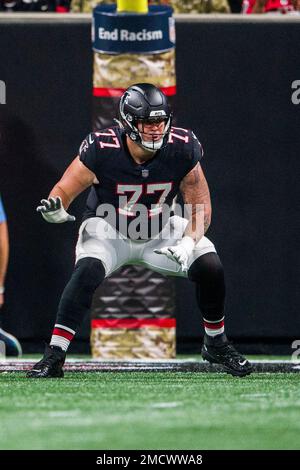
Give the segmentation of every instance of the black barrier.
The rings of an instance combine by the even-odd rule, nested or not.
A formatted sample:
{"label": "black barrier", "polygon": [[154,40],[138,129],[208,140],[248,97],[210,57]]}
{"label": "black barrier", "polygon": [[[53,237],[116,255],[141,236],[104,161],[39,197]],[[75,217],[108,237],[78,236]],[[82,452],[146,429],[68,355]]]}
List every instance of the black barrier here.
{"label": "black barrier", "polygon": [[77,217],[76,223],[62,226],[45,224],[35,210],[38,201],[49,193],[50,189],[76,154],[82,139],[91,129],[92,79],[92,57],[90,43],[90,24],[72,22],[48,23],[33,20],[21,22],[17,20],[9,23],[0,22],[0,78],[6,85],[6,105],[0,105],[1,161],[0,187],[8,217],[11,243],[11,252],[7,282],[6,301],[4,312],[3,327],[17,336],[20,340],[31,339],[39,342],[39,348],[43,348],[42,339],[48,339],[52,329],[59,297],[70,275],[75,257],[74,250],[78,228],[85,199],[83,194],[72,206],[72,211]]}
{"label": "black barrier", "polygon": [[[176,107],[178,125],[193,128],[203,144],[205,152],[203,166],[210,186],[213,205],[213,220],[208,235],[215,243],[226,270],[227,288],[227,331],[230,336],[245,341],[282,341],[288,345],[300,332],[299,295],[298,205],[300,189],[298,181],[300,146],[300,105],[294,104],[292,83],[300,79],[300,21],[269,19],[259,21],[222,19],[177,22],[177,63],[178,93]],[[1,190],[9,221],[12,250],[8,277],[4,326],[21,340],[49,338],[60,294],[71,272],[78,224],[55,226],[43,222],[34,211],[39,199],[47,194],[75,153],[81,140],[89,130],[91,119],[91,70],[90,25],[86,20],[47,22],[5,22],[1,18],[0,31],[0,80],[6,84],[6,105],[0,105],[1,147]],[[193,286],[186,281],[177,281],[177,295],[178,337],[198,340],[202,332],[201,319],[193,299]],[[72,206],[72,212],[79,217],[84,203],[84,194]],[[87,337],[88,331],[83,328],[83,337]]]}
{"label": "black barrier", "polygon": [[[299,306],[300,302],[298,232],[299,225],[298,206],[300,187],[298,181],[300,145],[300,106],[293,105],[291,84],[300,76],[300,59],[299,50],[300,22],[269,21],[253,22],[240,21],[232,22],[177,23],[178,44],[177,48],[178,110],[183,113],[184,125],[193,127],[203,143],[205,154],[203,164],[211,190],[213,209],[212,225],[208,235],[215,243],[225,267],[227,284],[227,332],[231,337],[250,338],[295,338],[300,330]],[[192,292],[191,287],[185,283],[178,287],[179,323],[183,336],[187,336],[196,331],[198,322],[193,315],[193,328],[184,318],[191,318],[196,308],[195,303],[182,304],[180,292]]]}

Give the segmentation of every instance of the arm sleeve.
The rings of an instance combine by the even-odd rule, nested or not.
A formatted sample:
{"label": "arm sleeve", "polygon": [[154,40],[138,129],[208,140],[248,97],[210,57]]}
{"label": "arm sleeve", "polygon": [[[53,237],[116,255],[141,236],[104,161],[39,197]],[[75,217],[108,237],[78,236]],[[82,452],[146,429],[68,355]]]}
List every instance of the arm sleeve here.
{"label": "arm sleeve", "polygon": [[95,173],[96,172],[97,160],[97,152],[95,139],[95,135],[91,132],[83,141],[79,149],[79,157],[81,162],[89,169],[93,172]]}
{"label": "arm sleeve", "polygon": [[2,201],[0,196],[0,223],[6,222],[6,217],[3,206]]}

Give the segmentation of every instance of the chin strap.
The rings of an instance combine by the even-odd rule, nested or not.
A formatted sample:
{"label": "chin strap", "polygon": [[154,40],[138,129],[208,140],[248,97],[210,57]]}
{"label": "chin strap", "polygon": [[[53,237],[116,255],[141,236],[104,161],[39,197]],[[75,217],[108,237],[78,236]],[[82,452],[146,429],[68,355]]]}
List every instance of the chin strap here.
{"label": "chin strap", "polygon": [[113,118],[113,120],[120,128],[124,129],[124,127],[122,123],[117,118]]}
{"label": "chin strap", "polygon": [[164,138],[160,139],[162,140],[157,141],[147,142],[142,139],[140,145],[147,150],[154,151],[159,149],[162,147]]}

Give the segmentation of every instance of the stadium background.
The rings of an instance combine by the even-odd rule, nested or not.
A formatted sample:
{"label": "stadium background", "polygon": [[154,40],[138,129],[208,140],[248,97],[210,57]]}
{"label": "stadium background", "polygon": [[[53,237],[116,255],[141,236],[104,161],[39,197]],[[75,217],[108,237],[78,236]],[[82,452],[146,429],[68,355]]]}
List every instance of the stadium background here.
{"label": "stadium background", "polygon": [[[300,140],[299,136],[300,108],[291,102],[292,82],[300,77],[299,20],[287,18],[253,20],[229,17],[223,18],[177,18],[177,92],[175,112],[181,126],[193,128],[205,148],[204,168],[211,190],[213,206],[213,221],[208,235],[216,244],[226,270],[228,291],[227,304],[227,334],[243,347],[244,352],[291,352],[291,343],[300,327],[299,311],[299,295],[298,204],[300,193],[298,179]],[[35,212],[36,204],[49,190],[76,153],[81,141],[91,128],[92,106],[92,58],[89,17],[29,19],[24,24],[15,17],[0,18],[0,78],[7,84],[7,105],[0,107],[1,157],[1,190],[8,215],[12,248],[7,283],[4,327],[19,338],[26,352],[42,350],[42,340],[50,337],[58,300],[72,269],[77,232],[74,225],[52,226],[44,223]],[[179,351],[199,350],[203,331],[193,295],[193,286],[184,281],[176,280],[177,339]],[[88,318],[71,350],[88,351],[89,323]],[[72,206],[78,225],[85,198],[83,194]]]}

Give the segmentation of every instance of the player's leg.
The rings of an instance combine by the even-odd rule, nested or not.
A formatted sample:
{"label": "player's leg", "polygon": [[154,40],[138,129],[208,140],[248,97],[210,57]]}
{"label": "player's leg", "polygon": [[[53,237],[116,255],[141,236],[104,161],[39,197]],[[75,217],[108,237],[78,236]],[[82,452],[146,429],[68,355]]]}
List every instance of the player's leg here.
{"label": "player's leg", "polygon": [[128,245],[124,240],[119,238],[113,228],[101,219],[94,218],[85,222],[80,230],[76,251],[76,265],[70,280],[66,286],[61,297],[57,313],[56,320],[51,339],[50,346],[46,345],[45,353],[43,359],[28,372],[27,376],[33,378],[56,377],[63,377],[62,367],[64,363],[67,349],[75,334],[79,328],[86,314],[88,314],[91,306],[93,295],[96,289],[109,274],[123,264],[128,256]]}
{"label": "player's leg", "polygon": [[248,361],[236,351],[228,341],[224,329],[224,312],[225,290],[224,270],[218,255],[212,242],[206,237],[202,237],[195,247],[188,263],[188,272],[183,272],[179,264],[165,256],[159,254],[153,253],[153,249],[159,249],[165,246],[175,245],[184,231],[187,221],[177,216],[170,219],[170,228],[166,228],[167,238],[162,235],[161,239],[148,241],[143,254],[143,262],[149,268],[166,275],[185,277],[195,283],[197,304],[202,314],[205,331],[204,342],[202,352],[204,359],[222,364],[227,372],[229,372],[233,375],[238,375],[242,376],[250,373],[252,369]]}
{"label": "player's leg", "polygon": [[[176,215],[171,217],[169,221],[157,238],[155,238],[145,243],[142,250],[141,263],[147,266],[148,268],[165,275],[170,276],[187,277],[187,273],[182,271],[181,266],[175,261],[161,254],[157,254],[154,250],[159,250],[167,246],[175,245],[181,240],[188,221],[185,219]],[[201,241],[201,244],[196,246],[191,258],[189,261],[189,267],[197,257],[209,252],[215,252],[215,248],[212,242],[204,236]]]}
{"label": "player's leg", "polygon": [[188,270],[188,278],[195,283],[196,300],[203,317],[205,333],[208,337],[215,337],[220,334],[224,333],[224,313],[225,291],[225,287],[224,270],[218,255],[215,251],[212,251],[199,256],[191,265]]}
{"label": "player's leg", "polygon": [[93,295],[95,290],[105,277],[105,270],[103,264],[99,259],[91,257],[86,257],[78,261],[71,277],[62,294],[59,304],[54,328],[52,334],[50,345],[46,345],[43,359],[34,365],[33,369],[27,373],[27,377],[34,378],[57,377],[63,377],[63,372],[62,368],[65,361],[66,352],[85,315],[89,312]]}
{"label": "player's leg", "polygon": [[223,365],[226,372],[238,376],[244,376],[250,374],[252,370],[250,363],[229,343],[224,330],[224,315],[225,287],[224,270],[217,252],[209,252],[199,256],[193,261],[188,270],[188,278],[195,283],[197,302],[203,317],[205,332],[202,350],[202,357],[212,363],[217,363]]}

